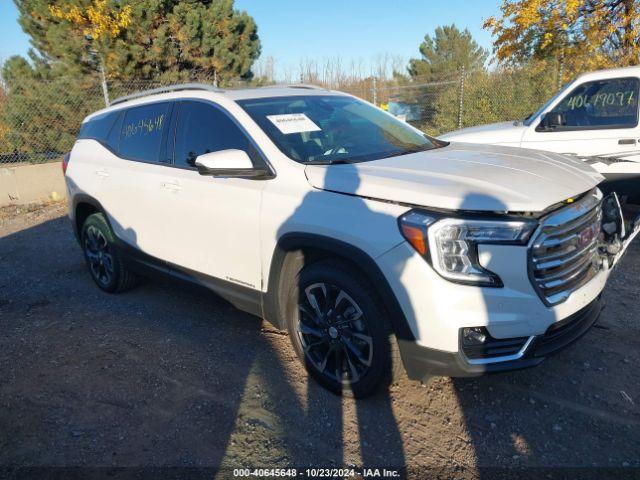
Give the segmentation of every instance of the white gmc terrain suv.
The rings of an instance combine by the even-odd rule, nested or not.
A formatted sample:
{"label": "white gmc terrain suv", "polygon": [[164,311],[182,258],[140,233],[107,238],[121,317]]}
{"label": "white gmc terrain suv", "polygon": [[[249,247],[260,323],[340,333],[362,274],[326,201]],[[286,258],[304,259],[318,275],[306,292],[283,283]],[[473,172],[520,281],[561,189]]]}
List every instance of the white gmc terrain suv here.
{"label": "white gmc terrain suv", "polygon": [[295,351],[313,377],[331,391],[363,397],[392,379],[400,358],[410,379],[423,379],[430,375],[465,376],[531,366],[578,338],[595,322],[602,308],[600,296],[610,273],[639,229],[626,228],[615,194],[604,198],[597,186],[603,177],[581,161],[560,155],[506,147],[449,143],[431,138],[370,104],[345,94],[304,85],[227,91],[191,83],[128,96],[85,118],[78,139],[64,163],[70,203],[70,216],[93,279],[106,292],[120,292],[135,285],[138,275],[169,274],[210,288],[236,306],[288,331]]}

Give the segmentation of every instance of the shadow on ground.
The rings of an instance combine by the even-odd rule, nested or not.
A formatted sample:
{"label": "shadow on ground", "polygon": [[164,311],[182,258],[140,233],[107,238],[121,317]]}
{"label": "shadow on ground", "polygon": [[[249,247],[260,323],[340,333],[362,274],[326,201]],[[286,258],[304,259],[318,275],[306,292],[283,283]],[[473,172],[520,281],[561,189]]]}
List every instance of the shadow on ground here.
{"label": "shadow on ground", "polygon": [[192,286],[167,282],[148,282],[132,292],[116,296],[101,293],[91,282],[66,219],[56,218],[0,238],[0,464],[3,468],[20,466],[193,467],[341,466],[350,464],[409,465],[416,479],[427,473],[444,477],[491,477],[495,467],[637,467],[640,424],[640,353],[637,283],[640,253],[636,244],[606,291],[608,306],[598,326],[581,341],[536,369],[469,380],[435,379],[425,386],[404,380],[387,394],[357,404],[334,396],[307,380],[284,335],[255,318],[240,312],[215,296]]}

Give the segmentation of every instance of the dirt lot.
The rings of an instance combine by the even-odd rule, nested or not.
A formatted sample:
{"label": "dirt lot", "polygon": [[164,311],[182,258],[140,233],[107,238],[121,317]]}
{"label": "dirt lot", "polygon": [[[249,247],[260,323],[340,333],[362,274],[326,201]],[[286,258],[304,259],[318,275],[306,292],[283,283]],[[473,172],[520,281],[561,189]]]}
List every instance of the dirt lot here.
{"label": "dirt lot", "polygon": [[[409,466],[411,477],[485,478],[520,467],[575,468],[579,470],[532,470],[541,476],[584,475],[590,467],[602,467],[597,476],[640,476],[640,289],[640,240],[635,244],[611,280],[605,294],[608,305],[599,322],[582,340],[535,369],[468,380],[435,379],[425,386],[405,379],[388,393],[360,402],[337,398],[309,381],[289,346],[288,338],[256,318],[240,312],[212,294],[188,285],[150,281],[131,292],[115,296],[101,293],[90,279],[60,203],[36,209],[0,210],[0,476],[34,471],[14,468],[41,466],[109,467],[98,470],[113,478],[124,472],[115,467],[184,467],[175,478],[219,469],[225,478],[237,467]],[[214,467],[208,471],[185,467]]]}

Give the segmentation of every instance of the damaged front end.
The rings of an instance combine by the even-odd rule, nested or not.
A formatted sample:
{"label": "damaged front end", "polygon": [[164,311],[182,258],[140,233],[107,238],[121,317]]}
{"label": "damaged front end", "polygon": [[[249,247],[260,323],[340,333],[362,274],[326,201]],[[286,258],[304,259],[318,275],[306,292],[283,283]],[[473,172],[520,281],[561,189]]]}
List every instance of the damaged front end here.
{"label": "damaged front end", "polygon": [[545,304],[550,307],[557,305],[568,299],[571,294],[589,282],[601,272],[610,270],[618,263],[626,251],[630,243],[640,230],[640,222],[636,220],[626,225],[618,197],[613,193],[603,198],[602,192],[597,188],[576,199],[568,199],[563,205],[540,219],[540,223],[531,243],[529,264],[532,283]]}
{"label": "damaged front end", "polygon": [[602,199],[602,214],[601,231],[599,239],[598,249],[603,263],[603,268],[612,268],[617,265],[626,252],[629,245],[640,232],[640,215],[628,221],[625,220],[624,213],[617,195],[614,191]]}

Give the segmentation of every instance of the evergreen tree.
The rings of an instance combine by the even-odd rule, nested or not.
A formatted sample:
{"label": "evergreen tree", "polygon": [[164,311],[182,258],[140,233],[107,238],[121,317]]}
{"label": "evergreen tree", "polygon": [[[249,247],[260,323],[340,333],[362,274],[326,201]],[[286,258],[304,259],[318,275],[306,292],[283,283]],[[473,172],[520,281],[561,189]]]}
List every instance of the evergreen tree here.
{"label": "evergreen tree", "polygon": [[20,56],[15,56],[6,61],[2,70],[5,92],[4,102],[0,106],[0,154],[19,153],[22,160],[34,162],[50,160],[51,155],[68,151],[72,146],[83,118],[90,113],[104,106],[99,85],[93,77],[61,75],[57,65],[52,66],[33,54],[30,62]]}
{"label": "evergreen tree", "polygon": [[59,63],[71,73],[98,71],[102,61],[108,78],[177,80],[187,78],[195,72],[203,76],[217,77],[221,82],[238,77],[249,77],[251,65],[261,52],[256,23],[247,13],[235,10],[233,0],[138,0],[124,3],[113,0],[70,0],[53,4],[48,0],[14,0],[20,13],[19,21],[25,32],[31,36],[33,46],[38,56],[48,63]]}
{"label": "evergreen tree", "polygon": [[408,68],[409,74],[414,78],[419,77],[423,80],[440,80],[459,72],[464,67],[466,71],[483,69],[489,53],[477,44],[467,29],[461,31],[453,24],[449,26],[436,27],[434,38],[426,34],[419,48],[422,57],[418,59],[411,59]]}
{"label": "evergreen tree", "polygon": [[[453,24],[449,26],[440,26],[436,28],[434,36],[426,35],[419,48],[422,58],[409,60],[408,72],[410,80],[409,86],[396,100],[418,107],[421,115],[420,127],[431,133],[442,133],[436,123],[442,121],[444,110],[451,117],[450,121],[455,123],[457,115],[452,111],[460,106],[456,96],[460,86],[458,82],[461,78],[461,69],[465,69],[468,75],[479,75],[486,72],[485,65],[489,53],[477,44],[467,29],[461,31]],[[445,80],[445,84],[432,83]],[[451,106],[446,102],[452,102]]]}

